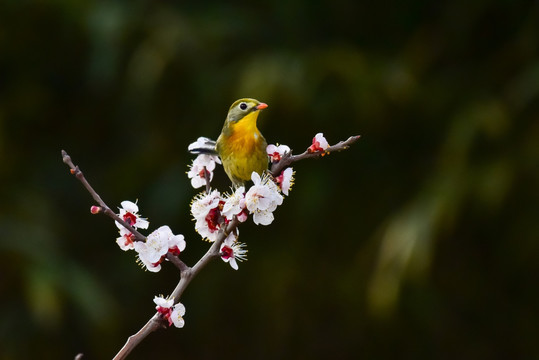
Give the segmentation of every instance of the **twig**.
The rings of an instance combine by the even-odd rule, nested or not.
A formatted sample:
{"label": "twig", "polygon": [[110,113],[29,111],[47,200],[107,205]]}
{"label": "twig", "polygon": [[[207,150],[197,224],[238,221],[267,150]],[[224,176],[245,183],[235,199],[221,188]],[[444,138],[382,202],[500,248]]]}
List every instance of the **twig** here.
{"label": "twig", "polygon": [[145,241],[146,237],[139,232],[129,224],[112,211],[93,188],[89,183],[84,176],[83,172],[78,168],[80,167],[74,165],[72,161],[70,156],[65,152],[67,151],[62,150],[62,156],[63,162],[69,166],[71,170],[70,171],[83,185],[98,204],[102,209],[102,213],[110,217],[119,223],[130,231],[135,237],[135,241]]}
{"label": "twig", "polygon": [[289,166],[293,163],[304,159],[311,158],[316,158],[327,155],[333,152],[337,152],[348,149],[352,144],[359,140],[360,135],[352,136],[347,139],[325,149],[325,151],[311,152],[307,150],[303,153],[298,155],[292,155],[289,153],[282,157],[281,160],[273,164],[270,170],[272,175],[272,176],[276,177],[280,174],[282,170]]}
{"label": "twig", "polygon": [[155,331],[159,328],[165,326],[162,318],[161,318],[159,313],[156,313],[138,332],[133,335],[129,336],[127,341],[125,345],[121,349],[113,359],[116,360],[125,359],[138,344],[150,334]]}

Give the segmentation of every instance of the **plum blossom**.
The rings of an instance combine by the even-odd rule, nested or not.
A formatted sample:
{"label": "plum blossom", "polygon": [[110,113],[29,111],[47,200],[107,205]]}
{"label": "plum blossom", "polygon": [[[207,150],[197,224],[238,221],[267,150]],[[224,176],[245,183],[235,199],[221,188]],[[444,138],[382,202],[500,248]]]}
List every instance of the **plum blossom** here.
{"label": "plum blossom", "polygon": [[283,201],[283,196],[281,195],[277,186],[269,177],[265,175],[261,178],[259,174],[253,171],[251,178],[253,182],[253,186],[248,191],[245,196],[246,207],[253,215],[253,220],[256,224],[268,225],[274,220],[273,212]]}
{"label": "plum blossom", "polygon": [[156,310],[161,313],[162,309],[166,309],[171,308],[174,304],[174,298],[165,298],[162,296],[155,296],[153,301],[157,306],[156,305]]}
{"label": "plum blossom", "polygon": [[293,168],[285,168],[287,169],[283,170],[279,176],[275,177],[276,182],[280,188],[283,194],[288,195],[291,188],[294,183],[294,179],[293,177],[294,173]]}
{"label": "plum blossom", "polygon": [[[141,218],[138,213],[139,209],[136,203],[129,201],[122,201],[121,204],[121,208],[119,208],[119,212],[118,216],[131,226],[136,229],[140,228],[143,229],[148,229],[149,223],[146,218]],[[134,242],[135,236],[126,228],[116,221],[115,222],[116,226],[118,227],[120,236],[115,240],[121,249],[125,251],[129,250],[134,249]]]}
{"label": "plum blossom", "polygon": [[191,184],[194,188],[198,188],[206,186],[206,174],[207,174],[210,182],[213,178],[213,172],[216,163],[221,164],[221,161],[217,155],[201,154],[194,159],[189,171],[187,174],[191,180]]}
{"label": "plum blossom", "polygon": [[273,163],[280,161],[283,156],[291,151],[289,147],[286,145],[275,145],[271,144],[267,146],[266,151],[269,157],[270,157],[270,161]]}
{"label": "plum blossom", "polygon": [[185,306],[180,303],[174,304],[174,298],[165,298],[162,296],[156,296],[153,301],[157,305],[156,308],[157,312],[166,320],[168,321],[168,325],[172,327],[173,323],[175,327],[182,328],[185,324],[183,317],[185,314]]}
{"label": "plum blossom", "polygon": [[194,219],[196,220],[201,217],[205,217],[209,211],[211,209],[217,206],[221,200],[221,196],[218,190],[213,190],[211,193],[207,194],[203,192],[197,195],[193,200],[191,204],[191,213]]}
{"label": "plum blossom", "polygon": [[[144,229],[148,229],[149,223],[146,218],[141,218],[138,213],[139,209],[136,203],[129,201],[121,201],[121,208],[119,208],[119,212],[118,216],[123,219],[126,223],[130,225],[137,230],[139,228]],[[119,222],[115,222],[117,226],[120,230],[125,229]]]}
{"label": "plum blossom", "polygon": [[166,255],[169,251],[178,256],[185,248],[186,244],[183,235],[174,235],[168,226],[162,226],[149,235],[148,236],[145,242],[139,241],[134,243],[134,249],[138,254],[140,262],[151,272],[158,272],[161,268],[161,264]]}
{"label": "plum blossom", "polygon": [[169,326],[171,325],[170,322],[171,320],[173,325],[178,328],[183,328],[185,324],[185,322],[183,316],[185,315],[186,309],[185,311],[185,306],[181,303],[177,303],[173,308],[169,318]]}
{"label": "plum blossom", "polygon": [[323,135],[323,133],[317,133],[313,139],[312,144],[308,149],[309,154],[310,153],[319,152],[324,152],[329,146],[329,145],[327,141]]}
{"label": "plum blossom", "polygon": [[125,229],[120,229],[120,236],[116,240],[117,243],[121,249],[121,250],[125,251],[134,249],[134,245],[135,235],[131,233],[126,229],[124,228]]}
{"label": "plum blossom", "polygon": [[228,221],[221,213],[221,211],[225,203],[220,194],[217,190],[215,190],[209,194],[201,193],[194,199],[191,205],[191,212],[195,221],[195,229],[202,237],[207,239],[212,242],[216,240],[218,232],[222,225]]}
{"label": "plum blossom", "polygon": [[184,251],[186,246],[186,242],[183,235],[180,234],[178,235],[171,234],[173,235],[168,237],[168,252],[172,253],[174,255],[178,256],[180,255],[182,251]]}
{"label": "plum blossom", "polygon": [[234,193],[227,197],[226,201],[224,203],[221,213],[228,221],[232,220],[235,215],[238,219],[241,223],[242,222],[246,221],[248,217],[248,213],[246,209],[245,200],[245,186],[241,186],[236,189]]}
{"label": "plum blossom", "polygon": [[228,262],[233,269],[238,270],[238,266],[237,261],[242,261],[246,260],[246,255],[247,251],[245,248],[245,244],[238,242],[235,233],[231,233],[223,242],[220,249],[221,258],[223,261]]}

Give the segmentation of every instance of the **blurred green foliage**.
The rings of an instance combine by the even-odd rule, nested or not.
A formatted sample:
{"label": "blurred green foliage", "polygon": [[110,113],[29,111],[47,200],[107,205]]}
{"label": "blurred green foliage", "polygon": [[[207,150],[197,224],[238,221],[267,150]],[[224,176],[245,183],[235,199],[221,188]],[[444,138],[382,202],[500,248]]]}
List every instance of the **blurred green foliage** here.
{"label": "blurred green foliage", "polygon": [[[242,239],[249,245],[249,260],[236,273],[223,263],[212,263],[190,286],[181,301],[187,306],[186,328],[153,333],[131,356],[134,360],[151,357],[205,359],[392,359],[396,358],[475,359],[539,358],[539,307],[539,7],[537,1],[400,1],[375,2],[329,1],[206,2],[134,1],[6,1],[0,3],[0,244],[1,260],[0,359],[71,358],[81,351],[89,358],[111,358],[131,335],[153,314],[153,295],[170,293],[179,277],[170,265],[157,275],[138,270],[132,254],[123,254],[114,243],[116,228],[108,219],[89,215],[91,199],[61,161],[60,150],[66,149],[109,205],[136,199],[153,228],[166,224],[188,239],[184,260],[192,265],[207,248],[194,231],[188,205],[194,194],[185,175],[191,157],[185,147],[199,136],[217,137],[229,105],[238,97],[255,97],[271,105],[260,117],[260,127],[269,143],[285,143],[298,152],[307,147],[316,132],[323,132],[331,143],[359,133],[363,138],[348,151],[321,160],[298,163],[295,187],[269,227],[242,226]],[[215,186],[223,190],[229,186],[223,173],[216,175]]]}

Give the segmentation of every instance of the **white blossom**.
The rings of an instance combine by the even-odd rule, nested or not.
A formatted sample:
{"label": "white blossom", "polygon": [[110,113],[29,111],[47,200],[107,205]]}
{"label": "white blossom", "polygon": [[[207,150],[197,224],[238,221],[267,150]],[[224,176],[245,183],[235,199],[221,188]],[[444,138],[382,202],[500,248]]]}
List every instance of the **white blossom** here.
{"label": "white blossom", "polygon": [[[122,201],[118,216],[131,226],[136,229],[140,228],[143,229],[148,229],[149,223],[146,218],[141,218],[138,213],[139,209],[136,203],[129,201]],[[117,222],[115,222],[116,226],[122,231],[123,230],[127,231],[124,226]]]}
{"label": "white blossom", "polygon": [[323,133],[317,133],[313,139],[312,141],[312,145],[308,148],[308,152],[312,153],[315,152],[322,152],[326,150],[329,146],[329,145],[327,141],[323,135]]}
{"label": "white blossom", "polygon": [[[223,206],[221,213],[227,220],[231,221],[233,218],[235,216],[240,215],[246,207],[245,202],[245,190],[244,186],[240,186],[242,187],[237,188],[234,193],[227,197]],[[238,220],[240,217],[238,216]]]}
{"label": "white blossom", "polygon": [[283,194],[288,195],[292,185],[294,184],[294,179],[293,177],[294,173],[293,168],[286,168],[286,169],[282,171],[280,175],[275,178],[275,180],[280,187]]}
{"label": "white blossom", "polygon": [[238,270],[238,266],[237,261],[242,261],[246,260],[246,255],[247,251],[244,244],[237,241],[236,235],[232,232],[223,242],[220,249],[221,258],[223,261],[228,262],[233,269]]}
{"label": "white blossom", "polygon": [[269,177],[265,176],[261,178],[259,174],[253,171],[251,178],[253,182],[253,186],[246,192],[245,199],[246,207],[253,215],[253,220],[256,224],[269,225],[274,219],[272,212],[283,202],[283,196],[281,195],[277,186]]}
{"label": "white blossom", "polygon": [[154,298],[154,302],[157,306],[156,305],[156,309],[161,316],[167,321],[169,326],[173,325],[179,328],[183,327],[185,323],[183,317],[185,314],[185,307],[182,303],[178,303],[174,305],[174,298],[165,298],[162,296],[157,296]]}
{"label": "white blossom", "polygon": [[151,272],[158,272],[161,268],[161,263],[166,255],[170,250],[173,254],[177,255],[185,249],[186,244],[183,235],[174,235],[169,227],[165,225],[161,227],[149,234],[145,241],[135,241],[134,248],[138,254],[140,262]]}
{"label": "white blossom", "polygon": [[213,178],[213,172],[216,163],[221,164],[219,157],[215,155],[199,154],[193,161],[187,174],[191,180],[191,184],[194,188],[198,188],[206,186],[206,171],[210,182]]}
{"label": "white blossom", "polygon": [[271,144],[266,147],[266,152],[270,158],[270,160],[272,163],[280,161],[283,156],[287,153],[291,152],[290,148],[286,145],[280,145],[276,146],[276,145]]}
{"label": "white blossom", "polygon": [[225,220],[221,213],[221,210],[225,202],[221,197],[220,193],[216,190],[215,190],[209,194],[199,194],[194,200],[191,205],[191,212],[196,222],[195,225],[195,230],[204,238],[206,238],[210,241],[215,241],[218,235],[218,231],[221,227]]}
{"label": "white blossom", "polygon": [[185,314],[185,306],[181,303],[176,303],[178,304],[174,305],[173,309],[170,315],[169,321],[169,325],[170,327],[170,322],[171,320],[175,327],[179,328],[183,328],[185,323],[183,317]]}

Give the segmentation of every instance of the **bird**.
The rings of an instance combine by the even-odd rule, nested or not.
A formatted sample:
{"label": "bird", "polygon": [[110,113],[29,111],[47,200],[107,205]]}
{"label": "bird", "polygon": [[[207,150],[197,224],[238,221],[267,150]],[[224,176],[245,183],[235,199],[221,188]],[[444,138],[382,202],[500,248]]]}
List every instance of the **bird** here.
{"label": "bird", "polygon": [[260,111],[267,108],[267,104],[251,98],[242,98],[235,101],[230,107],[221,132],[216,142],[208,138],[199,138],[197,142],[190,145],[187,149],[194,154],[204,154],[219,155],[226,174],[236,188],[242,186],[251,179],[251,175],[254,171],[260,175],[268,168],[268,156],[266,152],[267,142],[257,127],[257,121]]}

